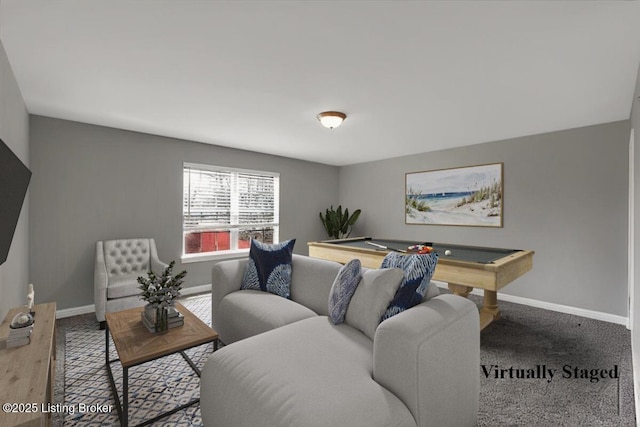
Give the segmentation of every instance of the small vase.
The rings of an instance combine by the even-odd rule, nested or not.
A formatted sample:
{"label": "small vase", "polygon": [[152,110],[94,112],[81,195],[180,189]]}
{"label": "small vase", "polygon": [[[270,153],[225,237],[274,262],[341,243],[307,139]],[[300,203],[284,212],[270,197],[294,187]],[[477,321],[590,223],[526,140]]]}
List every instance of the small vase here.
{"label": "small vase", "polygon": [[161,334],[168,332],[169,328],[168,319],[168,307],[157,307],[156,310],[156,317],[155,326],[156,332]]}

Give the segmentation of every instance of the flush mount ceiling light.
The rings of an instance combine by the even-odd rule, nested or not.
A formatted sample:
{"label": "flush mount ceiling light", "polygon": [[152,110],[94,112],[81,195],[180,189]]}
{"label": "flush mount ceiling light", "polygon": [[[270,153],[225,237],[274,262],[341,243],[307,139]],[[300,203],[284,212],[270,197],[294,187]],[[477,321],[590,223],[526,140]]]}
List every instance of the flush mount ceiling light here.
{"label": "flush mount ceiling light", "polygon": [[321,113],[317,115],[317,117],[321,124],[325,127],[331,129],[338,127],[346,118],[346,114],[341,112],[333,111],[327,111]]}

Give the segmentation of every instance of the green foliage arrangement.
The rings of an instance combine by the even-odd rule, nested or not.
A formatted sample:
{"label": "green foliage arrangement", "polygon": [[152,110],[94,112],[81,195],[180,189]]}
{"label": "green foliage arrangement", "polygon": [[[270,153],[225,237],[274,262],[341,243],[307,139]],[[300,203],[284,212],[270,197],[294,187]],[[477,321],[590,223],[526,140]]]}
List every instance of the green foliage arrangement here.
{"label": "green foliage arrangement", "polygon": [[173,300],[180,296],[180,291],[182,287],[183,280],[187,273],[185,270],[172,277],[172,271],[176,261],[172,261],[163,272],[161,276],[157,276],[153,271],[149,271],[146,278],[141,276],[137,280],[140,285],[139,288],[142,292],[140,297],[145,301],[153,308],[165,308],[173,305]]}
{"label": "green foliage arrangement", "polygon": [[353,226],[361,214],[360,208],[354,211],[350,217],[349,210],[345,208],[344,213],[340,204],[335,211],[332,205],[328,210],[327,208],[324,217],[322,212],[319,213],[320,219],[329,237],[337,239],[345,238],[349,236]]}

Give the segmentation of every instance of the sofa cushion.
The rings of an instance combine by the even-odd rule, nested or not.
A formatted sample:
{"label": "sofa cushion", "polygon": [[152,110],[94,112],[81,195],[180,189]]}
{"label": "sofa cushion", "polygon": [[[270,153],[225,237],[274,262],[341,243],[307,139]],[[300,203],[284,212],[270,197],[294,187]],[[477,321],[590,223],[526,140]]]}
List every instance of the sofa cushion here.
{"label": "sofa cushion", "polygon": [[242,290],[226,294],[217,307],[217,318],[226,320],[216,323],[216,329],[223,343],[229,344],[296,321],[317,316],[314,312],[306,307],[293,301],[265,292],[253,290]]}
{"label": "sofa cushion", "polygon": [[390,252],[383,260],[381,268],[398,268],[402,270],[404,274],[402,282],[399,288],[381,319],[385,320],[422,302],[423,298],[427,293],[428,287],[436,267],[438,259],[437,253],[421,254],[402,254],[394,252]]}
{"label": "sofa cushion", "polygon": [[352,427],[415,426],[414,418],[398,398],[372,379],[373,356],[371,340],[347,324],[333,325],[327,317],[319,316],[300,321],[227,346],[213,353],[204,366],[201,381],[202,417],[204,425],[244,427],[266,426],[295,427],[347,426]]}
{"label": "sofa cushion", "polygon": [[328,315],[328,305],[327,303],[332,284],[342,265],[336,262],[299,255],[294,254],[292,260],[292,272],[291,299],[309,308],[319,315]]}
{"label": "sofa cushion", "polygon": [[355,291],[362,277],[361,268],[361,263],[359,259],[353,259],[343,266],[339,271],[334,281],[330,292],[328,304],[329,317],[333,324],[339,324],[343,322],[348,306]]}
{"label": "sofa cushion", "polygon": [[421,302],[425,302],[436,296],[440,295],[440,292],[438,286],[432,281],[427,285],[427,290]]}
{"label": "sofa cushion", "polygon": [[403,271],[394,268],[392,269],[372,269],[364,271],[360,282],[351,300],[346,313],[345,321],[350,325],[360,330],[372,340],[375,334],[375,331],[381,321],[382,316],[385,312],[390,302],[396,293],[403,278]]}
{"label": "sofa cushion", "polygon": [[292,271],[291,263],[293,248],[295,244],[295,239],[288,240],[277,244],[266,244],[253,239],[251,243],[247,268],[242,281],[241,289],[250,289],[266,291],[280,296],[286,298],[290,298],[291,273]]}
{"label": "sofa cushion", "polygon": [[111,299],[138,295],[142,294],[137,281],[138,274],[124,274],[111,277],[109,285],[107,288],[107,298]]}

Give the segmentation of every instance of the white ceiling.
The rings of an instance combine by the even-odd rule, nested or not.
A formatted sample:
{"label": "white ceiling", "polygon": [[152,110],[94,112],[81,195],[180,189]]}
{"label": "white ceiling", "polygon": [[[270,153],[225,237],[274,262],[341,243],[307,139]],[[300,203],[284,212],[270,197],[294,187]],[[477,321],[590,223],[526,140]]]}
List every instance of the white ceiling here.
{"label": "white ceiling", "polygon": [[[30,113],[339,165],[355,163],[620,120],[629,118],[640,58],[640,2],[571,2],[267,1],[232,2],[168,0],[0,0],[0,37]],[[349,116],[342,126],[331,131],[320,126],[315,115],[324,110],[341,110]]]}

